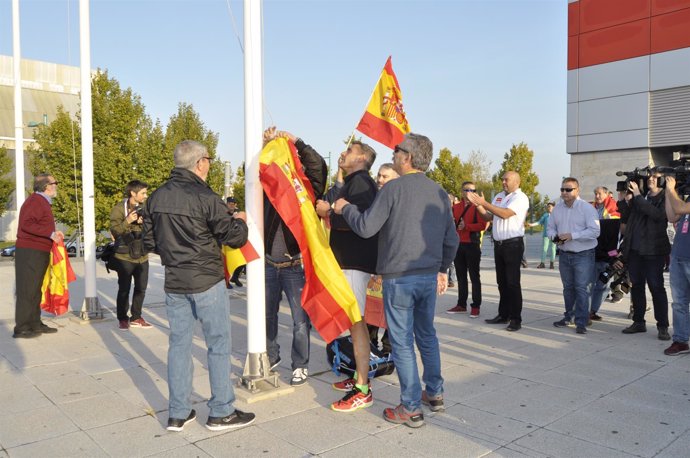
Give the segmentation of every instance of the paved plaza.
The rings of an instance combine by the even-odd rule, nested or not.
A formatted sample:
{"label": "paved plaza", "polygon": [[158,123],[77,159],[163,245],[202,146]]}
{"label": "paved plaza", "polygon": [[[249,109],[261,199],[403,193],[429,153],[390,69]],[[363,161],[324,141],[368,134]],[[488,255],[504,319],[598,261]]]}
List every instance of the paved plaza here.
{"label": "paved plaza", "polygon": [[[425,408],[426,425],[418,430],[385,422],[382,409],[400,403],[396,373],[373,381],[374,404],[370,408],[347,414],[331,411],[328,405],[342,395],[329,385],[338,378],[328,368],[324,341],[313,331],[309,382],[284,396],[249,404],[237,401],[237,408],[255,412],[258,420],[247,428],[218,434],[206,430],[208,387],[205,345],[198,324],[194,349],[194,406],[199,417],[179,434],[166,431],[167,413],[166,363],[168,326],[162,288],[164,274],[157,257],[153,259],[143,316],[155,326],[151,330],[118,331],[114,314],[117,277],[98,263],[98,292],[107,319],[83,325],[71,313],[44,321],[60,331],[34,339],[12,339],[14,266],[6,259],[0,265],[0,457],[115,456],[230,457],[408,457],[552,456],[557,457],[690,456],[690,356],[667,357],[662,352],[670,343],[657,340],[654,320],[649,311],[647,334],[623,335],[620,330],[628,324],[629,298],[618,304],[605,303],[600,313],[604,319],[590,327],[587,335],[576,335],[574,328],[554,328],[552,322],[563,316],[562,291],[558,271],[536,269],[541,238],[537,235],[528,237],[529,268],[523,270],[523,328],[518,332],[506,332],[503,325],[487,325],[483,319],[495,316],[498,298],[490,244],[485,243],[482,261],[483,301],[480,319],[444,313],[456,303],[458,289],[452,289],[438,300],[436,318],[445,386],[445,412],[433,413]],[[231,298],[234,379],[242,371],[247,349],[245,287],[228,291]],[[281,383],[288,384],[290,374],[291,317],[285,302],[280,313]],[[83,262],[72,259],[79,280],[70,287],[72,308],[80,309],[83,298]]]}

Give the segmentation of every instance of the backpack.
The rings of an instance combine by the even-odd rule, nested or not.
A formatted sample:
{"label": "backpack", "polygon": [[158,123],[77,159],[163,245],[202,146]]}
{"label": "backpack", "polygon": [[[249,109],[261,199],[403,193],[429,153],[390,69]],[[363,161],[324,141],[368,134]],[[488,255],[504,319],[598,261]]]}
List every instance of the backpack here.
{"label": "backpack", "polygon": [[[328,364],[336,375],[344,374],[352,377],[356,369],[352,340],[351,336],[344,336],[336,339],[326,346]],[[395,369],[393,359],[391,354],[385,354],[370,343],[370,357],[368,377],[373,378],[384,375],[390,375]]]}
{"label": "backpack", "polygon": [[106,245],[98,256],[100,260],[104,262],[107,271],[109,274],[111,270],[117,271],[115,261],[114,254],[116,253],[117,247],[115,242],[111,242]]}

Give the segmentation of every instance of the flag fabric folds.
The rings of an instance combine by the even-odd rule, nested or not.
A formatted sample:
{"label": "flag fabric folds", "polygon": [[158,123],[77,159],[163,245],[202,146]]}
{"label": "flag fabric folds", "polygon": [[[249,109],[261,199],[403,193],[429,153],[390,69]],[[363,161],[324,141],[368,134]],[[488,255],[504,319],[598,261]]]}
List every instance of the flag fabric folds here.
{"label": "flag fabric folds", "polygon": [[69,308],[69,298],[68,283],[76,280],[76,276],[73,271],[63,242],[53,243],[50,255],[49,266],[44,277],[42,288],[42,297],[40,306],[42,310],[55,315],[61,315],[67,312]]}
{"label": "flag fabric folds", "polygon": [[405,134],[411,131],[402,105],[402,93],[391,63],[391,57],[389,56],[374,90],[365,112],[356,129],[373,139],[393,149],[397,144],[401,143]]}
{"label": "flag fabric folds", "polygon": [[259,256],[252,244],[248,241],[240,248],[234,249],[223,244],[222,251],[224,259],[225,278],[227,282],[237,268],[259,258]]}
{"label": "flag fabric folds", "polygon": [[315,328],[328,344],[362,318],[355,297],[330,248],[327,237],[314,208],[315,196],[311,185],[304,173],[294,145],[290,144],[284,138],[277,138],[266,145],[260,154],[260,178],[264,191],[282,219],[289,228],[299,245],[303,260],[305,277],[305,285],[302,292],[302,304]]}

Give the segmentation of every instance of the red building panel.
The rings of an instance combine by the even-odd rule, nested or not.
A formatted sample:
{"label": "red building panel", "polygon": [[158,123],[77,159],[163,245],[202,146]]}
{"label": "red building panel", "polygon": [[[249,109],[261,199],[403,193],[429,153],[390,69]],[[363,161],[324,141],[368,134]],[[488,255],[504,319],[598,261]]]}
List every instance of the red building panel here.
{"label": "red building panel", "polygon": [[587,33],[579,34],[578,64],[579,68],[647,55],[650,54],[650,20],[646,18],[641,20]]}
{"label": "red building panel", "polygon": [[579,29],[580,33],[584,33],[627,23],[650,17],[651,11],[650,0],[579,0]]}
{"label": "red building panel", "polygon": [[579,34],[579,2],[568,3],[568,36],[575,36]]}
{"label": "red building panel", "polygon": [[652,0],[651,5],[651,12],[652,16],[658,15],[686,8],[690,8],[690,0]]}
{"label": "red building panel", "polygon": [[651,20],[651,53],[658,53],[683,48],[690,47],[690,8],[686,8],[674,12],[652,17]]}
{"label": "red building panel", "polygon": [[568,38],[568,47],[567,66],[568,70],[578,69],[578,36],[572,36]]}

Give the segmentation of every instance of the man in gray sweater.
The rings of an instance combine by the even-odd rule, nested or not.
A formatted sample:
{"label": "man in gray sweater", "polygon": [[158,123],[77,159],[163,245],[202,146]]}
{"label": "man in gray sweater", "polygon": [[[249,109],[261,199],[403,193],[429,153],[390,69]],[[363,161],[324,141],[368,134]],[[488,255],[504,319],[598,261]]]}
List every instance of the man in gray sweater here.
{"label": "man in gray sweater", "polygon": [[[342,215],[354,232],[365,239],[379,233],[377,272],[382,275],[384,306],[389,329],[393,355],[401,387],[401,405],[383,410],[386,421],[414,427],[422,426],[424,422],[421,403],[428,405],[433,412],[443,410],[443,379],[441,375],[439,345],[433,322],[437,294],[443,294],[448,286],[447,271],[457,251],[458,239],[451,216],[450,205],[446,192],[424,174],[432,159],[433,149],[431,141],[425,136],[411,133],[394,149],[393,164],[400,177],[387,184],[378,194],[371,207],[363,213],[343,198],[334,203],[334,212]],[[415,339],[424,368],[424,392],[421,387],[414,349]]]}

